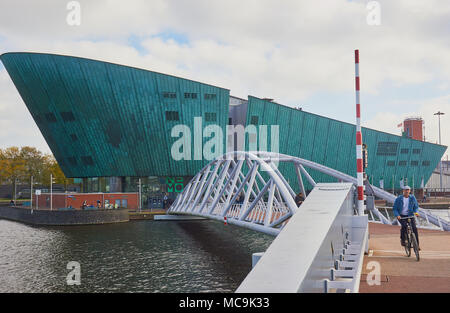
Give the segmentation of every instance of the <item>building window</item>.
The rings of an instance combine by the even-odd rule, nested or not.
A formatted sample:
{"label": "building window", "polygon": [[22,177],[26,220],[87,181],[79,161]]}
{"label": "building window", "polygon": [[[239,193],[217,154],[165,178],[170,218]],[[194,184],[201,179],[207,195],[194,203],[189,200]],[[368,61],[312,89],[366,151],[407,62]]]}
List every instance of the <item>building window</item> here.
{"label": "building window", "polygon": [[421,149],[413,149],[413,154],[420,154],[421,153]]}
{"label": "building window", "polygon": [[251,116],[250,123],[252,125],[258,125],[258,116]]}
{"label": "building window", "polygon": [[187,99],[197,99],[197,93],[184,93],[184,98]]}
{"label": "building window", "polygon": [[94,164],[93,160],[91,156],[82,156],[81,158],[84,165],[92,165]]}
{"label": "building window", "polygon": [[179,115],[177,111],[167,111],[165,112],[166,118],[166,120],[171,121],[178,121],[179,119]]}
{"label": "building window", "polygon": [[403,148],[402,148],[400,153],[403,154],[408,154],[409,153],[409,149]]}
{"label": "building window", "polygon": [[407,165],[407,161],[399,161],[399,166],[406,166]]}
{"label": "building window", "polygon": [[64,122],[74,121],[75,119],[75,118],[72,112],[70,111],[66,112],[62,112],[60,113],[62,118]]}
{"label": "building window", "polygon": [[70,136],[72,140],[73,141],[77,141],[78,139],[77,135],[75,134],[70,134]]}
{"label": "building window", "polygon": [[216,94],[210,94],[206,93],[208,94],[204,94],[204,99],[207,100],[214,100],[218,97],[217,96]]}
{"label": "building window", "polygon": [[422,166],[430,166],[430,161],[423,161],[422,164]]}
{"label": "building window", "polygon": [[53,123],[57,121],[55,116],[54,114],[50,112],[51,113],[46,113],[45,116],[47,121],[51,123]]}
{"label": "building window", "polygon": [[378,142],[377,152],[376,155],[389,156],[395,156],[397,153],[398,147],[398,143],[392,142]]}
{"label": "building window", "polygon": [[419,164],[419,162],[417,161],[411,161],[411,166],[418,166]]}
{"label": "building window", "polygon": [[205,115],[205,121],[210,122],[216,121],[216,113],[214,112],[206,112]]}
{"label": "building window", "polygon": [[40,124],[42,121],[42,119],[40,115],[38,113],[37,116],[36,114],[34,118],[36,122],[38,124]]}
{"label": "building window", "polygon": [[163,98],[168,98],[172,99],[176,98],[176,93],[174,92],[163,92]]}
{"label": "building window", "polygon": [[67,158],[70,164],[74,166],[78,165],[77,164],[77,161],[75,157],[69,157]]}
{"label": "building window", "polygon": [[395,166],[395,161],[387,161],[387,166],[391,166],[389,167]]}

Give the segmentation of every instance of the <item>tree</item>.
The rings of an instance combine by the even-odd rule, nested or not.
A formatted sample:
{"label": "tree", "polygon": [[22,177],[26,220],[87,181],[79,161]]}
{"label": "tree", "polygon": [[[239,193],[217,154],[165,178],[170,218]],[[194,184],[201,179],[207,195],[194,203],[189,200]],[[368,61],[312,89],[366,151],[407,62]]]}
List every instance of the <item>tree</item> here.
{"label": "tree", "polygon": [[73,179],[67,179],[52,154],[44,154],[36,148],[27,146],[21,147],[7,147],[9,148],[0,149],[0,184],[11,184],[13,188],[13,194],[15,194],[15,182],[20,183],[30,183],[32,175],[35,183],[50,186],[50,174],[54,176],[55,183],[67,185],[69,183],[73,183]]}

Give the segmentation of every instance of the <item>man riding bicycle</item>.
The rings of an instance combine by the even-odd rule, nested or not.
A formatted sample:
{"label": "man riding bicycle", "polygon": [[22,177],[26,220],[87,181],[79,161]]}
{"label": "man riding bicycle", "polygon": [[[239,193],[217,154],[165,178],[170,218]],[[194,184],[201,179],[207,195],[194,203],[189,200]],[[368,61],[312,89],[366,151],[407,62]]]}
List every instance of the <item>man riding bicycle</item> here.
{"label": "man riding bicycle", "polygon": [[[401,218],[413,216],[413,214],[418,215],[417,210],[418,212],[418,203],[414,195],[410,195],[411,188],[408,186],[403,187],[403,195],[397,197],[394,203],[393,208],[393,212],[396,217],[401,225],[401,245],[405,246],[406,235],[407,231],[407,220]],[[412,229],[416,237],[419,248],[420,249],[418,233],[414,219],[412,217],[411,222]]]}

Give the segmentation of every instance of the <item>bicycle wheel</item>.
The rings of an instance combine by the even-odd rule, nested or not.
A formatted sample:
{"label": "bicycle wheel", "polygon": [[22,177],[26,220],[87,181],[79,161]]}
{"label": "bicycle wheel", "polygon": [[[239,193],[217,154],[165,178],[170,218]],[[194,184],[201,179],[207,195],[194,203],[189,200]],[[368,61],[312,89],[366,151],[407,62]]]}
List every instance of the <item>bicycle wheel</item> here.
{"label": "bicycle wheel", "polygon": [[412,245],[416,256],[416,260],[419,261],[420,259],[419,251],[418,249],[418,245],[416,237],[414,233],[412,233],[411,236]]}
{"label": "bicycle wheel", "polygon": [[405,246],[404,246],[407,257],[410,257],[411,253],[411,245],[409,235],[405,236],[407,237],[406,239]]}

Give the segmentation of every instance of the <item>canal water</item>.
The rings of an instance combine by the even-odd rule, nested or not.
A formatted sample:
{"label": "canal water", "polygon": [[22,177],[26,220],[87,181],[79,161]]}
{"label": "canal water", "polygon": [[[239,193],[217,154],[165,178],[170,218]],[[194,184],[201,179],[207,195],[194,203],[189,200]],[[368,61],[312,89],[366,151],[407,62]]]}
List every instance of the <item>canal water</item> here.
{"label": "canal water", "polygon": [[[272,241],[274,237],[214,221],[139,221],[116,224],[89,226],[37,227],[0,219],[0,292],[234,292],[251,269],[251,253],[265,251]],[[67,268],[67,264],[72,261],[79,262],[81,271],[81,285],[68,285],[66,279],[71,270]]]}

